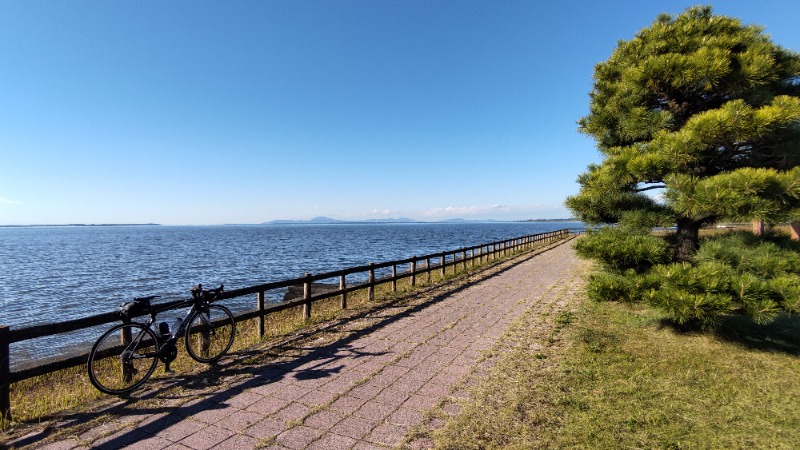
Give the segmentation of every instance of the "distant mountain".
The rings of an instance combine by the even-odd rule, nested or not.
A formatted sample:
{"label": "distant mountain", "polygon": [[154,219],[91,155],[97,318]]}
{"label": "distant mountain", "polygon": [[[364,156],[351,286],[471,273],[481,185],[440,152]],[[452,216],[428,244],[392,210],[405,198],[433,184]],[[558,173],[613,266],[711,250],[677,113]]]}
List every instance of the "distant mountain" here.
{"label": "distant mountain", "polygon": [[389,218],[385,219],[369,219],[364,222],[371,223],[420,223],[419,221],[408,218]]}
{"label": "distant mountain", "polygon": [[503,221],[492,219],[473,219],[453,218],[455,219],[450,219],[439,221],[439,223],[492,223],[503,222]]}
{"label": "distant mountain", "polygon": [[417,223],[419,222],[408,218],[395,218],[379,219],[357,220],[349,221],[330,218],[322,216],[318,216],[308,220],[275,220],[262,223],[268,225],[300,224],[342,224],[373,223]]}
{"label": "distant mountain", "polygon": [[261,223],[264,225],[306,224],[377,224],[400,223],[442,223],[449,224],[472,223],[490,223],[513,222],[568,222],[577,221],[574,219],[538,219],[509,221],[505,221],[493,219],[481,219],[477,220],[473,219],[456,218],[437,221],[426,222],[403,217],[397,218],[376,219],[354,220],[340,220],[322,216],[318,216],[308,220],[275,220]]}
{"label": "distant mountain", "polygon": [[264,224],[321,224],[342,223],[339,220],[321,216],[313,218],[309,220],[275,220],[262,223]]}

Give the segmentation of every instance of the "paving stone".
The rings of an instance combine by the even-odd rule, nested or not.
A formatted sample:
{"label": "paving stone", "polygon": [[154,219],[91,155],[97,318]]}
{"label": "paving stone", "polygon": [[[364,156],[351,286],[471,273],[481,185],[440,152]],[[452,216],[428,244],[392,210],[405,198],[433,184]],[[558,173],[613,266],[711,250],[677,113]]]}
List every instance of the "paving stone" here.
{"label": "paving stone", "polygon": [[371,381],[370,383],[359,386],[352,389],[348,394],[348,395],[365,400],[368,400],[373,398],[377,395],[383,390],[385,386],[373,384]]}
{"label": "paving stone", "polygon": [[284,431],[286,426],[284,421],[273,417],[267,417],[247,428],[243,433],[249,436],[259,439],[270,439],[275,437],[279,434]]}
{"label": "paving stone", "polygon": [[273,396],[280,399],[287,399],[293,401],[305,395],[312,390],[311,387],[303,387],[293,384],[284,384],[281,389],[279,389],[273,392],[272,395]]}
{"label": "paving stone", "polygon": [[226,406],[222,404],[218,404],[215,408],[199,412],[188,418],[208,424],[213,424],[218,422],[239,410],[234,408]]}
{"label": "paving stone", "polygon": [[323,410],[313,414],[305,419],[304,424],[311,427],[326,431],[333,427],[345,417],[342,413],[334,410]]}
{"label": "paving stone", "polygon": [[150,438],[150,436],[143,432],[138,430],[124,429],[109,436],[99,439],[92,443],[91,448],[99,450],[114,450],[134,445],[139,442]]}
{"label": "paving stone", "polygon": [[128,446],[137,450],[161,450],[173,444],[172,442],[158,436],[151,436],[147,438],[138,441]]}
{"label": "paving stone", "polygon": [[302,426],[296,426],[278,435],[276,438],[277,443],[291,449],[301,450],[307,448],[311,443],[322,435],[322,431],[310,427]]}
{"label": "paving stone", "polygon": [[376,444],[369,442],[363,441],[359,441],[353,446],[351,450],[387,450],[386,446]]}
{"label": "paving stone", "polygon": [[367,402],[354,412],[354,415],[380,421],[389,416],[399,405],[384,403],[373,400]]}
{"label": "paving stone", "polygon": [[68,439],[52,443],[41,447],[41,450],[71,450],[79,447],[79,442],[74,438]]}
{"label": "paving stone", "polygon": [[377,421],[372,419],[355,416],[348,416],[332,428],[330,431],[334,433],[355,439],[360,439],[369,433],[376,425]]}
{"label": "paving stone", "polygon": [[274,413],[282,409],[292,402],[290,400],[280,399],[274,397],[268,396],[250,405],[246,409],[246,411],[258,413],[265,415]]}
{"label": "paving stone", "polygon": [[331,404],[331,408],[340,412],[346,415],[350,415],[364,404],[366,400],[356,397],[346,395],[339,398]]}
{"label": "paving stone", "polygon": [[352,438],[331,433],[328,433],[320,438],[320,439],[312,443],[308,448],[308,450],[344,450],[352,448],[358,441]]}
{"label": "paving stone", "polygon": [[317,389],[311,391],[298,400],[311,408],[313,408],[328,405],[337,399],[341,394],[333,391],[326,391]]}
{"label": "paving stone", "polygon": [[195,450],[205,450],[213,448],[218,444],[235,434],[232,431],[212,425],[206,427],[180,441],[180,444]]}
{"label": "paving stone", "polygon": [[274,416],[286,422],[294,421],[302,419],[310,413],[311,409],[304,405],[300,403],[291,403],[283,409],[277,412]]}
{"label": "paving stone", "polygon": [[392,424],[409,428],[422,422],[424,418],[424,413],[418,410],[407,407],[401,407],[388,417],[387,422]]}
{"label": "paving stone", "polygon": [[240,394],[236,395],[225,402],[223,404],[239,409],[245,409],[249,406],[258,401],[263,399],[264,396],[250,390],[248,390]]}
{"label": "paving stone", "polygon": [[158,432],[157,435],[173,442],[178,442],[190,435],[204,428],[207,425],[193,420],[184,420],[174,424]]}
{"label": "paving stone", "polygon": [[415,392],[417,395],[425,397],[433,397],[440,398],[446,396],[450,392],[450,388],[446,385],[433,382],[426,383]]}
{"label": "paving stone", "polygon": [[408,430],[408,428],[391,424],[381,424],[374,428],[366,439],[368,441],[393,447],[398,446],[403,440]]}
{"label": "paving stone", "polygon": [[241,434],[237,434],[232,436],[214,447],[215,450],[248,450],[260,448],[261,441],[253,437]]}
{"label": "paving stone", "polygon": [[246,411],[242,411],[240,410],[226,417],[215,424],[223,428],[236,432],[240,432],[263,419],[262,415],[257,413]]}

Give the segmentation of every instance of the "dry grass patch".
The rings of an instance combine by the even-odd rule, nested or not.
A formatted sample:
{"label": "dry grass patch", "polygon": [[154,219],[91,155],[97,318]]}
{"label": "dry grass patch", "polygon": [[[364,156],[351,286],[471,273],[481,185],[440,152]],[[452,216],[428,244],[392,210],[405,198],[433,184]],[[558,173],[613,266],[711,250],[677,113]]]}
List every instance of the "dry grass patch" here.
{"label": "dry grass patch", "polygon": [[800,411],[797,407],[800,385],[800,317],[784,316],[770,326],[758,326],[741,318],[731,318],[715,333],[682,334],[666,324],[661,312],[645,307],[633,307],[611,303],[590,303],[583,298],[576,314],[555,314],[552,343],[541,347],[543,337],[535,333],[517,332],[510,337],[511,347],[500,359],[489,377],[474,390],[474,400],[467,402],[463,411],[434,435],[437,449],[537,448],[581,448],[604,449],[637,448],[690,449],[748,448],[795,449],[800,441]]}

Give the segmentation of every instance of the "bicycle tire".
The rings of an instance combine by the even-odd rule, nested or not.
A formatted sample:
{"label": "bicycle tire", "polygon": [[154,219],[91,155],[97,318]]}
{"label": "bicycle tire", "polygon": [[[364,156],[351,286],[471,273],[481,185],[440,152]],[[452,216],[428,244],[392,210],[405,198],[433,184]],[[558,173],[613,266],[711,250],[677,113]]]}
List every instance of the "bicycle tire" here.
{"label": "bicycle tire", "polygon": [[[132,323],[114,326],[100,337],[92,347],[87,364],[87,369],[90,381],[95,388],[102,392],[113,395],[127,394],[142,385],[152,374],[158,362],[159,344],[154,332],[140,323]],[[127,336],[132,339],[127,346],[122,344],[122,336]]]}
{"label": "bicycle tire", "polygon": [[231,312],[225,307],[218,305],[210,305],[201,310],[195,311],[190,318],[185,333],[185,340],[187,353],[198,362],[210,364],[216,362],[225,355],[232,345],[235,337],[235,321]]}

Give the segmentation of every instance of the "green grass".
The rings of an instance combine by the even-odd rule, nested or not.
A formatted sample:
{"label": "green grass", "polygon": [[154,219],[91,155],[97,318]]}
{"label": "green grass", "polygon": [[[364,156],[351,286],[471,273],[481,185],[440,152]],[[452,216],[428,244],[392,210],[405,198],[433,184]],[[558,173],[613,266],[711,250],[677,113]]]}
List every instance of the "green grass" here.
{"label": "green grass", "polygon": [[730,317],[716,333],[681,333],[667,325],[661,312],[647,307],[608,303],[591,303],[582,296],[575,299],[575,313],[563,313],[551,319],[555,338],[543,349],[531,350],[544,338],[535,332],[512,334],[515,346],[500,359],[490,377],[474,389],[474,400],[467,402],[459,415],[448,420],[447,425],[434,434],[437,449],[548,448],[643,449],[795,449],[800,441],[800,316],[783,316],[770,326],[758,326],[740,317]]}

